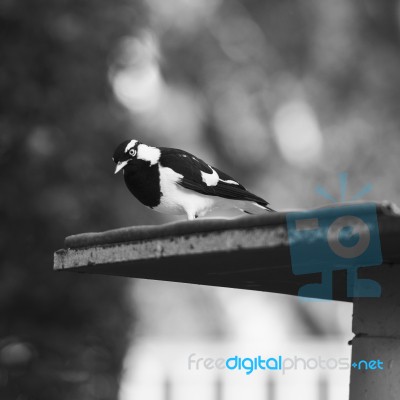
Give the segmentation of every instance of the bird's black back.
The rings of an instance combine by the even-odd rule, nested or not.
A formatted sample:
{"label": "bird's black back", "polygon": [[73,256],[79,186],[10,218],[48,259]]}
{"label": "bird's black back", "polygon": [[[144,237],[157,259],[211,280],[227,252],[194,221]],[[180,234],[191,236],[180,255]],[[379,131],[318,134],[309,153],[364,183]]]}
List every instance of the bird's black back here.
{"label": "bird's black back", "polygon": [[244,186],[239,183],[233,178],[216,168],[212,167],[218,174],[221,179],[225,181],[234,181],[238,184],[232,184],[219,181],[217,185],[213,186],[209,186],[203,181],[201,173],[202,171],[209,174],[213,172],[209,165],[197,157],[185,151],[171,148],[167,148],[161,147],[161,153],[160,164],[164,167],[169,167],[184,177],[177,183],[187,189],[193,190],[204,195],[217,196],[234,200],[242,200],[255,202],[266,207],[269,203],[263,199],[246,190]]}

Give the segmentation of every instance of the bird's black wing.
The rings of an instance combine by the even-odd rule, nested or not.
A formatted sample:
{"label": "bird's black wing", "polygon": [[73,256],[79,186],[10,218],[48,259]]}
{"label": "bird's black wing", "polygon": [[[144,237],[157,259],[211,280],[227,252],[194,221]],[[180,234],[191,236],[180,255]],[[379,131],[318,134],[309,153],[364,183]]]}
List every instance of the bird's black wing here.
{"label": "bird's black wing", "polygon": [[[210,166],[202,160],[195,156],[185,151],[176,149],[160,147],[161,155],[159,162],[161,166],[170,168],[183,176],[177,183],[183,187],[206,195],[217,196],[229,199],[251,201],[266,207],[269,203],[263,199],[249,192],[237,181],[225,173],[214,167]],[[207,185],[202,178],[201,172],[212,174],[214,169],[220,178],[216,185]]]}

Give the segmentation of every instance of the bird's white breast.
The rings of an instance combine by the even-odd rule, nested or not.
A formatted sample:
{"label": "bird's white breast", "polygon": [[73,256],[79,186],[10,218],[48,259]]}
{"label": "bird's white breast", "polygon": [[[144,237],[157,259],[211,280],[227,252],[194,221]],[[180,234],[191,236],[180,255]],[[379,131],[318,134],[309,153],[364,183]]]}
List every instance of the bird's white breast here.
{"label": "bird's white breast", "polygon": [[180,174],[167,167],[162,167],[160,164],[159,168],[160,178],[160,187],[162,194],[160,201],[160,205],[154,208],[154,210],[165,213],[181,215],[179,214],[186,214],[189,216],[194,217],[194,215],[202,216],[216,206],[219,199],[213,196],[207,196],[181,187],[177,182],[184,177]]}

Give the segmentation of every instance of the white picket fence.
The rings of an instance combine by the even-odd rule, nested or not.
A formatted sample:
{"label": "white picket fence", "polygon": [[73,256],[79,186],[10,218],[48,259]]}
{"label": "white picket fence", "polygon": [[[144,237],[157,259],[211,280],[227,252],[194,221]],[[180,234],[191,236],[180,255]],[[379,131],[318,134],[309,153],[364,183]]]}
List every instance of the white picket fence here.
{"label": "white picket fence", "polygon": [[[344,340],[313,341],[307,340],[291,344],[217,342],[213,341],[188,342],[179,340],[167,342],[149,338],[145,340],[138,340],[127,356],[125,363],[125,371],[121,384],[120,400],[202,400],[242,400],[248,398],[255,400],[286,400],[290,399],[325,400],[348,400],[350,370],[346,368],[320,368],[304,369],[304,362],[299,362],[297,370],[289,369],[284,373],[280,370],[257,370],[248,375],[243,370],[207,369],[204,364],[204,358],[226,358],[236,355],[244,357],[274,357],[278,355],[293,359],[297,357],[307,360],[320,358],[324,361],[328,360],[347,360],[350,364],[351,350]],[[203,359],[197,364],[192,362],[189,369],[189,357],[193,353],[192,360]],[[330,366],[334,366],[335,362],[331,361]],[[315,361],[309,364],[314,367]]]}

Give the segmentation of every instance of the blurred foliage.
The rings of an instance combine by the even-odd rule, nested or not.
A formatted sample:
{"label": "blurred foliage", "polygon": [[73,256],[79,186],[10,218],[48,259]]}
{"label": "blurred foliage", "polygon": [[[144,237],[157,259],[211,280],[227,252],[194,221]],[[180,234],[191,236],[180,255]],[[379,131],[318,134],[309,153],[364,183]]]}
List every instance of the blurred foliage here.
{"label": "blurred foliage", "polygon": [[[144,136],[153,143],[181,147],[198,154],[236,177],[251,189],[267,199],[276,209],[311,208],[327,201],[315,195],[316,185],[323,184],[335,196],[339,196],[338,172],[349,172],[349,195],[356,193],[365,183],[372,183],[374,188],[368,199],[399,201],[400,187],[395,178],[389,179],[386,173],[399,168],[400,92],[400,8],[398,0],[379,2],[370,0],[350,1],[311,0],[306,2],[295,0],[220,0],[200,1],[171,0],[168,4],[162,0],[149,0],[153,44],[148,46],[148,37],[140,42],[149,49],[147,68],[158,70],[160,77],[155,85],[154,71],[147,83],[156,99],[145,109],[137,107],[139,86],[134,83],[119,98],[134,114]],[[125,71],[131,78],[136,69],[129,67]],[[126,99],[134,92],[136,104]],[[139,70],[143,78],[143,64],[143,59]]]}
{"label": "blurred foliage", "polygon": [[127,281],[115,278],[52,272],[52,253],[63,245],[63,238],[69,234],[93,230],[103,230],[119,223],[112,202],[114,194],[112,185],[108,185],[113,172],[112,153],[119,140],[129,135],[126,114],[115,103],[108,81],[108,70],[116,49],[123,37],[134,34],[144,19],[143,11],[138,1],[72,0],[1,0],[0,7],[0,259],[0,399],[50,399],[116,399],[118,390],[118,380],[132,322],[132,311],[126,293]]}

